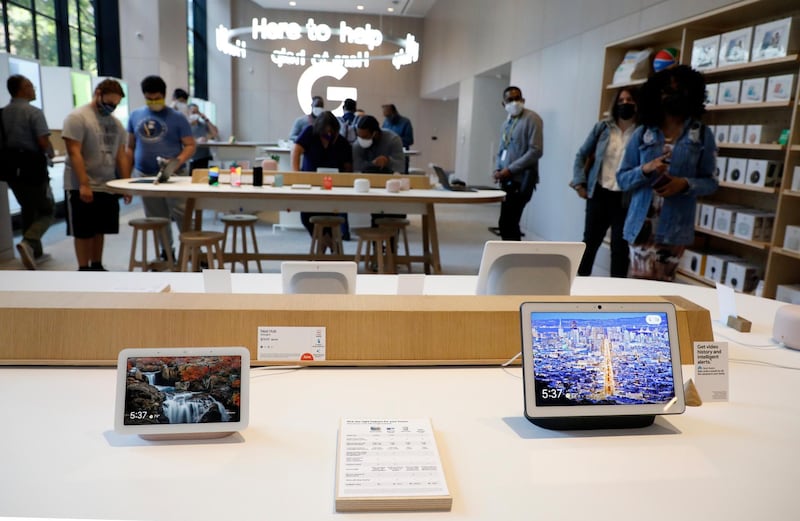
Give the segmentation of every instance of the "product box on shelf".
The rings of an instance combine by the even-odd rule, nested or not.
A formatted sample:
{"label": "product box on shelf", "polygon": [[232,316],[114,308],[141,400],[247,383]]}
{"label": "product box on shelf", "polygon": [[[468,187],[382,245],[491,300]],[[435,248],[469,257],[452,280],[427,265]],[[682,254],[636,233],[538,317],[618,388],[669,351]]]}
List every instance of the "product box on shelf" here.
{"label": "product box on shelf", "polygon": [[747,63],[749,59],[753,26],[740,29],[724,33],[720,37],[720,45],[718,57],[718,66],[721,67],[728,65]]}
{"label": "product box on shelf", "polygon": [[782,162],[763,160],[765,159],[747,159],[747,171],[744,183],[750,186],[769,187],[778,185],[782,174]]}
{"label": "product box on shelf", "polygon": [[718,91],[718,83],[710,83],[706,85],[706,91],[705,104],[708,106],[716,105],[717,101]]}
{"label": "product box on shelf", "polygon": [[776,291],[776,300],[792,304],[800,304],[800,284],[786,285],[782,284],[777,286]]}
{"label": "product box on shelf", "polygon": [[740,99],[740,104],[755,103],[761,103],[764,99],[764,92],[766,84],[766,77],[761,77],[759,78],[755,78],[742,80]]}
{"label": "product box on shelf", "polygon": [[800,225],[787,225],[785,231],[784,241],[783,246],[784,249],[800,253]]}
{"label": "product box on shelf", "polygon": [[733,80],[719,83],[718,90],[717,105],[725,105],[738,104],[740,96],[741,82],[740,80]]}
{"label": "product box on shelf", "polygon": [[705,268],[706,257],[706,253],[686,249],[681,258],[678,266],[683,270],[699,276],[703,276]]}
{"label": "product box on shelf", "polygon": [[742,209],[742,206],[726,205],[716,206],[714,212],[713,227],[713,231],[723,234],[732,234],[734,230],[734,225],[736,217],[736,213]]}
{"label": "product box on shelf", "polygon": [[727,168],[725,177],[725,181],[729,183],[745,184],[745,179],[747,167],[747,160],[743,158],[728,158],[727,164]]}
{"label": "product box on shelf", "polygon": [[767,144],[776,143],[781,134],[782,130],[779,126],[769,125],[755,124],[753,125],[747,125],[745,132],[745,143],[750,144]]}
{"label": "product box on shelf", "polygon": [[699,216],[699,220],[697,226],[701,228],[710,230],[713,229],[713,221],[715,208],[715,204],[705,203],[699,203],[699,207],[697,213]]}
{"label": "product box on shelf", "polygon": [[727,157],[723,157],[717,156],[716,167],[714,171],[714,176],[718,181],[722,181],[724,179],[727,166],[727,162],[728,158]]}
{"label": "product box on shelf", "polygon": [[768,79],[767,89],[765,99],[768,102],[781,102],[788,101],[791,99],[793,92],[794,74],[785,74],[787,75],[771,76]]}
{"label": "product box on shelf", "polygon": [[755,26],[751,55],[751,62],[784,57],[800,48],[800,22],[798,17],[788,17]]}
{"label": "product box on shelf", "polygon": [[774,214],[753,209],[739,210],[736,214],[734,229],[734,236],[740,238],[753,241],[769,241],[771,233],[772,225],[767,221],[774,220]]}
{"label": "product box on shelf", "polygon": [[745,136],[745,125],[730,125],[729,134],[729,144],[744,144]]}
{"label": "product box on shelf", "polygon": [[734,255],[724,254],[708,254],[706,257],[706,261],[704,273],[704,278],[717,282],[723,282],[725,279],[725,270],[728,262],[740,262],[744,260]]}
{"label": "product box on shelf", "polygon": [[717,144],[728,144],[728,138],[730,127],[729,125],[718,125],[714,128],[716,133],[715,135]]}
{"label": "product box on shelf", "polygon": [[725,267],[725,275],[724,284],[733,288],[738,291],[745,292],[750,292],[754,290],[761,275],[761,271],[759,267],[749,263],[729,261]]}
{"label": "product box on shelf", "polygon": [[693,41],[691,63],[692,68],[699,70],[711,69],[716,67],[719,53],[720,35],[715,35]]}
{"label": "product box on shelf", "polygon": [[612,80],[613,84],[620,84],[629,82],[636,79],[646,79],[650,70],[650,56],[652,52],[651,48],[636,50],[628,50],[624,56],[622,61],[615,70]]}
{"label": "product box on shelf", "polygon": [[791,191],[800,191],[800,166],[795,166],[793,172],[793,176],[791,186]]}

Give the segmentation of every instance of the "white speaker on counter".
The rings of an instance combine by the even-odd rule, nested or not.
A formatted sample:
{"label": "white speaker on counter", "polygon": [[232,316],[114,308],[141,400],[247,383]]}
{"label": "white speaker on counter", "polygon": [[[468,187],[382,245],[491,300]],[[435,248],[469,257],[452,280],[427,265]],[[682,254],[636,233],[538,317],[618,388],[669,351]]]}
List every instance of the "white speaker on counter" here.
{"label": "white speaker on counter", "polygon": [[775,316],[772,336],[777,341],[792,349],[800,350],[800,305],[786,305],[779,308]]}

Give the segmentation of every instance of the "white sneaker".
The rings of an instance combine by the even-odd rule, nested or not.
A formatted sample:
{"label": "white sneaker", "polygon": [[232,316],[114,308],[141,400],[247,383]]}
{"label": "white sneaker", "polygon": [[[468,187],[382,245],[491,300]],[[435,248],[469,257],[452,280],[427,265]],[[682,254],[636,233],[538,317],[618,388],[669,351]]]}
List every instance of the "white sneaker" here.
{"label": "white sneaker", "polygon": [[32,247],[24,241],[19,243],[18,243],[16,247],[19,253],[21,261],[28,270],[36,270],[36,264],[34,258],[34,253]]}

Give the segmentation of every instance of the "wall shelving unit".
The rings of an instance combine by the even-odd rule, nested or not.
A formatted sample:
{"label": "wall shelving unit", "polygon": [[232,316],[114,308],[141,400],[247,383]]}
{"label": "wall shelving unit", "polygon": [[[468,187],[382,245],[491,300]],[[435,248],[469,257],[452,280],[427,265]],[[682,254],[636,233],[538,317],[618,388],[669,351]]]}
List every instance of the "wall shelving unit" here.
{"label": "wall shelving unit", "polygon": [[[763,296],[774,298],[778,284],[800,284],[800,254],[783,248],[786,225],[800,225],[800,192],[790,190],[795,166],[800,165],[800,57],[796,49],[789,48],[790,54],[784,57],[721,67],[703,71],[708,83],[790,74],[794,74],[794,96],[788,101],[708,106],[704,120],[707,125],[772,125],[790,129],[788,145],[770,143],[753,145],[724,143],[719,145],[719,155],[725,157],[770,160],[784,162],[781,186],[762,187],[722,182],[718,191],[702,201],[739,205],[776,214],[770,241],[751,241],[697,227],[693,250],[708,250],[736,255],[761,268],[763,272]],[[692,44],[698,39],[791,16],[800,16],[800,3],[795,0],[745,0],[665,27],[606,46],[599,117],[604,117],[617,89],[623,86],[644,84],[645,79],[636,79],[624,84],[613,84],[614,72],[627,51],[652,48],[654,52],[667,47],[678,48],[680,64],[691,64]],[[701,276],[679,270],[680,279],[703,284],[714,284]],[[800,23],[797,17],[792,24]]]}

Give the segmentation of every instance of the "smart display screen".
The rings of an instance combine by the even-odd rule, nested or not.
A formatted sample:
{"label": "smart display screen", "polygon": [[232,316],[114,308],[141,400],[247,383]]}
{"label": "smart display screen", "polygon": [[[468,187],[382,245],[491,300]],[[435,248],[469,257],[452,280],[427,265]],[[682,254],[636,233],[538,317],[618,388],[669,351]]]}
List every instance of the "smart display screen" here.
{"label": "smart display screen", "polygon": [[158,357],[129,357],[126,361],[124,425],[186,424],[240,422],[240,410],[242,375],[242,356],[162,356]]}
{"label": "smart display screen", "polygon": [[531,312],[529,333],[531,337],[533,368],[537,406],[666,404],[675,398],[675,389],[667,313],[661,312]]}

